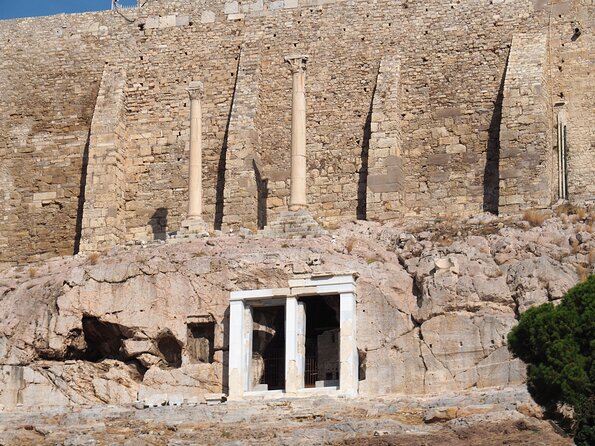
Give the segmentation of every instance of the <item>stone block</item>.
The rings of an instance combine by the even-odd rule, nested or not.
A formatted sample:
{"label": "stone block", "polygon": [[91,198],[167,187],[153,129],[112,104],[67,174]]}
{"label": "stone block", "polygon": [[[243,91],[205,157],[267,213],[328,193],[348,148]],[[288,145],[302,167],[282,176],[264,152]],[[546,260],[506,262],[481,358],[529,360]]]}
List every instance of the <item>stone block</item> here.
{"label": "stone block", "polygon": [[444,108],[438,109],[434,114],[436,118],[441,118],[456,117],[461,115],[461,109],[458,107],[446,107]]}
{"label": "stone block", "polygon": [[171,406],[181,406],[184,402],[184,397],[183,395],[175,394],[171,394],[169,395],[168,396],[168,405]]}
{"label": "stone block", "polygon": [[456,154],[465,153],[467,149],[465,145],[459,144],[454,144],[446,147],[446,152],[449,154]]}
{"label": "stone block", "polygon": [[34,193],[33,196],[33,201],[39,201],[43,202],[44,201],[53,200],[57,197],[57,193],[54,191],[52,192],[44,192]]}
{"label": "stone block", "polygon": [[143,353],[147,353],[156,354],[157,351],[152,341],[147,339],[142,340],[126,339],[122,341],[123,353],[129,357],[135,357]]}
{"label": "stone block", "polygon": [[159,18],[159,28],[164,28],[175,27],[176,25],[176,16],[174,15],[168,15]]}
{"label": "stone block", "polygon": [[188,15],[177,15],[175,19],[175,26],[188,26],[190,23],[190,16]]}
{"label": "stone block", "polygon": [[238,14],[240,10],[238,1],[232,1],[230,2],[226,2],[224,6],[224,13],[229,15],[230,14]]}
{"label": "stone block", "polygon": [[159,28],[160,21],[159,17],[148,17],[145,22],[145,29],[154,29]]}
{"label": "stone block", "polygon": [[145,407],[155,407],[164,406],[167,402],[168,399],[166,394],[152,394],[154,395],[149,395],[144,399],[143,403]]}
{"label": "stone block", "polygon": [[232,21],[243,20],[245,16],[244,14],[230,14],[226,17],[228,21]]}
{"label": "stone block", "polygon": [[202,12],[201,17],[201,23],[206,24],[215,22],[216,18],[216,14],[212,11],[208,10],[206,10]]}
{"label": "stone block", "polygon": [[439,144],[441,145],[445,145],[458,144],[459,142],[459,137],[457,136],[449,136],[445,137],[439,138]]}
{"label": "stone block", "polygon": [[450,159],[450,155],[448,154],[433,154],[429,156],[428,157],[427,161],[428,165],[447,165]]}
{"label": "stone block", "polygon": [[431,129],[432,137],[436,139],[438,139],[442,137],[447,137],[449,134],[448,130],[444,127],[438,127]]}

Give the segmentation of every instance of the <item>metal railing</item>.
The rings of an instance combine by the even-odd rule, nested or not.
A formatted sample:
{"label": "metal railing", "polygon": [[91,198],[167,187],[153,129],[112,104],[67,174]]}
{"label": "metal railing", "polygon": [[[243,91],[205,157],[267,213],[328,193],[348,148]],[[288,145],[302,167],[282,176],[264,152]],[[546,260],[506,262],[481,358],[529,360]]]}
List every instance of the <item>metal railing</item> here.
{"label": "metal railing", "polygon": [[316,357],[305,357],[305,368],[304,381],[305,387],[315,387],[316,383],[318,379],[318,366]]}
{"label": "metal railing", "polygon": [[264,363],[264,371],[259,384],[268,384],[268,389],[271,390],[284,389],[285,385],[285,357],[284,356],[270,356],[263,359]]}

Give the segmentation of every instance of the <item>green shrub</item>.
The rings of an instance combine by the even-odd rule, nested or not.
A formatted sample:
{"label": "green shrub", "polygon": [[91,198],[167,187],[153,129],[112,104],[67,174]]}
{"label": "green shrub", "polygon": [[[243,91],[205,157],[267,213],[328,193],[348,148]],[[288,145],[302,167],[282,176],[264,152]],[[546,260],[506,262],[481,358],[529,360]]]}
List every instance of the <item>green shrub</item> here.
{"label": "green shrub", "polygon": [[509,350],[527,364],[528,388],[535,401],[551,411],[559,404],[567,404],[573,407],[575,414],[575,441],[578,446],[595,445],[595,398],[594,394],[595,370],[595,275],[591,275],[587,280],[568,291],[558,306],[548,303],[527,310],[521,317],[519,323],[508,335]]}

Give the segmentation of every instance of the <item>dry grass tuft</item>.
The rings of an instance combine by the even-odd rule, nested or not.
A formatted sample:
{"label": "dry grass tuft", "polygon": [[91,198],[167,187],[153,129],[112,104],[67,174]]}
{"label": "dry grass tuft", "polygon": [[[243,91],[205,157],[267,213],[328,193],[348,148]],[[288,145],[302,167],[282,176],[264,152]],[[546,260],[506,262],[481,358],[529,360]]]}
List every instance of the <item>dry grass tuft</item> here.
{"label": "dry grass tuft", "polygon": [[346,239],[345,243],[345,247],[348,253],[351,254],[356,242],[355,238],[349,237],[351,238]]}
{"label": "dry grass tuft", "polygon": [[591,226],[587,224],[579,224],[581,225],[577,225],[576,230],[578,232],[591,232]]}
{"label": "dry grass tuft", "polygon": [[491,223],[486,223],[482,225],[476,230],[472,233],[475,235],[482,236],[486,236],[498,233],[500,229],[497,224],[498,223],[489,222]]}
{"label": "dry grass tuft", "polygon": [[591,249],[588,255],[588,260],[591,265],[595,265],[595,248],[594,248],[592,249]]}
{"label": "dry grass tuft", "polygon": [[93,252],[87,256],[87,263],[91,265],[93,265],[97,264],[98,260],[99,260],[100,254],[96,252]]}
{"label": "dry grass tuft", "polygon": [[434,241],[438,246],[447,247],[453,244],[453,240],[449,234],[441,234],[434,239]]}
{"label": "dry grass tuft", "polygon": [[323,228],[328,230],[331,231],[339,229],[340,225],[338,222],[337,222],[331,221],[333,222],[323,222],[322,226]]}
{"label": "dry grass tuft", "polygon": [[589,268],[584,266],[585,265],[578,264],[576,268],[579,279],[579,282],[585,282],[588,278],[590,274],[590,269]]}
{"label": "dry grass tuft", "polygon": [[567,203],[562,205],[558,206],[554,209],[554,213],[559,217],[566,215],[570,216],[571,215],[575,215],[577,220],[584,220],[588,215],[589,217],[589,212],[586,207],[578,206]]}
{"label": "dry grass tuft", "polygon": [[554,212],[556,216],[560,217],[563,215],[567,215],[571,213],[572,209],[572,205],[571,205],[567,203],[561,205],[554,208]]}
{"label": "dry grass tuft", "polygon": [[580,242],[577,240],[573,238],[570,244],[571,246],[571,251],[573,254],[577,254],[580,250]]}
{"label": "dry grass tuft", "polygon": [[367,258],[366,261],[369,265],[378,262],[382,262],[382,259],[378,256],[372,256],[374,257]]}
{"label": "dry grass tuft", "polygon": [[577,207],[575,211],[575,213],[578,217],[580,220],[584,220],[587,217],[588,213],[587,209],[583,207]]}
{"label": "dry grass tuft", "polygon": [[540,226],[544,223],[547,218],[546,214],[535,209],[530,209],[525,211],[523,215],[523,220],[527,221],[532,227]]}

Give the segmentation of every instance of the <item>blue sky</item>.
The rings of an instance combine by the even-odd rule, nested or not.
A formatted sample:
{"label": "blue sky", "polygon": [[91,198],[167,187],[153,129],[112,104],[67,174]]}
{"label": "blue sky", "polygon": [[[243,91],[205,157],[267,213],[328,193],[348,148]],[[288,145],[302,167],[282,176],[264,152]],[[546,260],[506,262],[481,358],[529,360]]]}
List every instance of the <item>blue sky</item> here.
{"label": "blue sky", "polygon": [[[106,10],[111,8],[111,0],[0,0],[0,19],[49,15],[64,13],[69,13],[93,11]],[[122,5],[135,5],[137,0],[119,0]]]}

